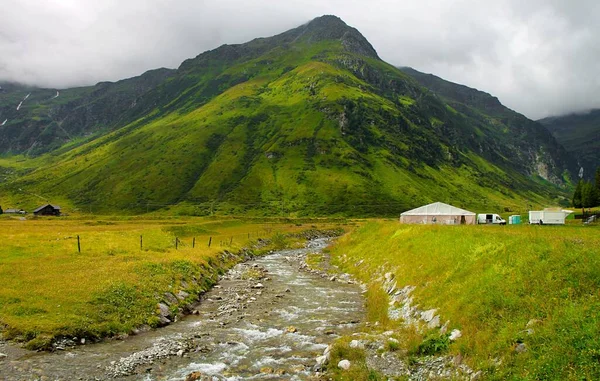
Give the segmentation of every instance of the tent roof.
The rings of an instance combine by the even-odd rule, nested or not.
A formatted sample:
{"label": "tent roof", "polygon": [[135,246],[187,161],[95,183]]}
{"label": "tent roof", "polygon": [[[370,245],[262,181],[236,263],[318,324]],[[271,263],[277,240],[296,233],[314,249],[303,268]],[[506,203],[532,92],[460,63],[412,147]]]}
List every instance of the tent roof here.
{"label": "tent roof", "polygon": [[475,213],[446,204],[441,202],[438,202],[423,206],[403,213],[402,212],[401,216],[411,216],[442,215],[454,215],[475,216]]}

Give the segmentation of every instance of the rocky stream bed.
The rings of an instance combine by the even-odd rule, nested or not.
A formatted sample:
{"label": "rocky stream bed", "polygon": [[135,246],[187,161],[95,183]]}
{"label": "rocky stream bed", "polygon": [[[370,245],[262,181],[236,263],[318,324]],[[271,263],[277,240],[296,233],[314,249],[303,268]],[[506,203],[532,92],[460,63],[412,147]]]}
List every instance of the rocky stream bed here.
{"label": "rocky stream bed", "polygon": [[320,377],[314,361],[338,336],[352,333],[364,316],[363,300],[360,287],[348,279],[333,279],[317,272],[303,271],[301,265],[306,253],[320,251],[327,243],[327,238],[310,241],[304,249],[279,251],[236,266],[221,278],[217,286],[203,296],[190,315],[175,323],[162,328],[119,340],[75,347],[53,352],[30,352],[6,343],[0,343],[0,353],[6,354],[0,361],[0,371],[4,380],[100,380],[113,379],[136,380],[200,380],[307,379]]}
{"label": "rocky stream bed", "polygon": [[[358,284],[347,274],[341,273],[329,264],[329,257],[322,253],[320,271],[307,265],[307,254],[321,252],[330,238],[311,238],[305,248],[279,251],[237,265],[221,277],[212,290],[203,295],[196,305],[185,307],[192,313],[162,328],[95,344],[73,346],[73,342],[56,345],[54,352],[32,352],[0,340],[0,380],[18,380],[54,381],[63,380],[179,380],[184,381],[205,380],[329,380],[321,371],[328,367],[348,368],[353,365],[346,360],[330,363],[330,345],[341,336],[351,336],[350,348],[364,351],[367,366],[390,379],[401,377],[416,381],[436,379],[476,380],[482,378],[482,373],[473,370],[463,363],[461,356],[439,355],[408,359],[400,353],[386,350],[395,340],[393,331],[372,330],[365,321],[364,296],[366,286]],[[373,274],[373,278],[390,297],[390,319],[401,319],[407,324],[446,331],[449,321],[442,326],[436,310],[420,311],[410,296],[415,287],[396,288],[396,281],[391,273]],[[450,335],[450,340],[459,339],[461,332],[455,329]],[[164,318],[176,319],[165,314]]]}

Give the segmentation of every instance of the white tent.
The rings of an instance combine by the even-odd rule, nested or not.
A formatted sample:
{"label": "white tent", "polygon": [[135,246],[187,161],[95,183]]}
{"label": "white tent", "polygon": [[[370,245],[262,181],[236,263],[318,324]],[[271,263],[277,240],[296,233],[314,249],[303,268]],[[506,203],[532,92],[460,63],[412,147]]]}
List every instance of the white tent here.
{"label": "white tent", "polygon": [[446,224],[450,225],[459,224],[467,224],[472,225],[476,224],[476,214],[472,212],[439,202],[430,204],[405,212],[401,214],[400,222],[410,224]]}

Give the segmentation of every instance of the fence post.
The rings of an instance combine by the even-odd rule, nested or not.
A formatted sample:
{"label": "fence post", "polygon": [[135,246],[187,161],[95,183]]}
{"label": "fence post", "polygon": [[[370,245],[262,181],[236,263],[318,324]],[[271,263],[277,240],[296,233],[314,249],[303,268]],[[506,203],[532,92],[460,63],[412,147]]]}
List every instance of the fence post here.
{"label": "fence post", "polygon": [[78,236],[77,234],[77,240],[78,252],[81,253],[80,238],[79,234]]}
{"label": "fence post", "polygon": [[211,247],[212,239],[212,235],[209,239],[208,245],[209,249]]}
{"label": "fence post", "polygon": [[195,248],[195,237],[193,237],[192,246],[192,248]]}
{"label": "fence post", "polygon": [[144,236],[140,235],[140,249],[142,252],[143,248],[143,237]]}
{"label": "fence post", "polygon": [[175,242],[176,250],[178,250],[178,243],[179,241],[177,236]]}
{"label": "fence post", "polygon": [[233,240],[233,236],[232,238],[231,236],[229,245],[231,245]]}

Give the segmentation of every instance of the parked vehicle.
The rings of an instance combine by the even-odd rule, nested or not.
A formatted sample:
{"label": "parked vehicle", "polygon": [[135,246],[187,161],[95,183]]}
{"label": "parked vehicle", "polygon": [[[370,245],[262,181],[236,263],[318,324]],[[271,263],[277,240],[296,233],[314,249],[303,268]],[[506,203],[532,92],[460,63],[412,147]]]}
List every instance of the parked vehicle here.
{"label": "parked vehicle", "polygon": [[550,225],[565,225],[565,220],[569,214],[574,212],[567,210],[547,209],[541,211],[529,211],[529,224]]}
{"label": "parked vehicle", "polygon": [[478,214],[477,219],[478,224],[493,224],[506,225],[506,220],[502,219],[498,214]]}

